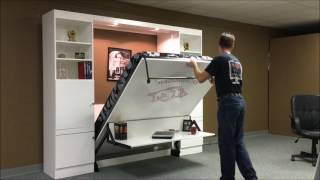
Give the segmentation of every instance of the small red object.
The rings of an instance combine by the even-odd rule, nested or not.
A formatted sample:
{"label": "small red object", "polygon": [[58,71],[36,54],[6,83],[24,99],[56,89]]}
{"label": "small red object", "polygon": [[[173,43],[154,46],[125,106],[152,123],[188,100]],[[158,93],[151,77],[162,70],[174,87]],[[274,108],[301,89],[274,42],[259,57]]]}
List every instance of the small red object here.
{"label": "small red object", "polygon": [[197,132],[197,128],[193,126],[193,127],[190,128],[190,131],[192,135],[195,135]]}

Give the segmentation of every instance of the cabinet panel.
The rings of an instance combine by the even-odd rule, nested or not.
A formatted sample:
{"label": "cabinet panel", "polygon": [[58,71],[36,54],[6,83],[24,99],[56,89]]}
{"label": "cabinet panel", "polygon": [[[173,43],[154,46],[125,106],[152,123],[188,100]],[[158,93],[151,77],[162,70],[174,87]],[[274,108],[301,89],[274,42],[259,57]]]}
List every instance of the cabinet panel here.
{"label": "cabinet panel", "polygon": [[181,149],[180,154],[180,156],[190,155],[191,154],[195,154],[203,152],[203,147],[201,146],[196,146],[194,147],[193,147]]}
{"label": "cabinet panel", "polygon": [[202,146],[203,144],[203,138],[197,138],[193,139],[189,139],[183,140],[181,142],[181,148],[191,147],[198,146]]}
{"label": "cabinet panel", "polygon": [[94,162],[94,132],[90,132],[86,133],[72,134],[66,135],[62,135],[56,136],[56,169],[68,167],[73,166],[77,166],[92,163]]}
{"label": "cabinet panel", "polygon": [[94,96],[93,81],[91,80],[56,80],[56,90],[57,96],[56,94],[57,99],[56,104],[56,124],[57,130],[65,129],[88,128],[92,128],[93,130],[94,125],[93,104],[94,100]]}
{"label": "cabinet panel", "polygon": [[[204,145],[203,144],[203,138],[196,138],[194,139],[190,139],[182,140],[181,143],[181,147],[182,149],[185,148],[200,146]],[[195,117],[197,118],[192,117],[193,120],[197,120],[196,121],[201,130],[203,131],[203,118],[201,117]]]}
{"label": "cabinet panel", "polygon": [[190,114],[193,118],[198,117],[203,117],[203,100],[201,100],[193,110]]}

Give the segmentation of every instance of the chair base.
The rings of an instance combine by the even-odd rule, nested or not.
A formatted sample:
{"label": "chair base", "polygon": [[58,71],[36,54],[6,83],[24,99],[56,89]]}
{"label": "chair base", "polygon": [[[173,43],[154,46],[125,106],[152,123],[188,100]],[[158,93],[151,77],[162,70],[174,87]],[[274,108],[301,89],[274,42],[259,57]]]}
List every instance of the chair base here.
{"label": "chair base", "polygon": [[298,158],[311,161],[312,165],[312,166],[316,166],[316,164],[318,156],[317,152],[316,145],[318,142],[318,140],[316,139],[312,139],[312,144],[311,153],[301,151],[301,153],[299,154],[293,154],[291,157],[291,161],[295,161],[295,158]]}
{"label": "chair base", "polygon": [[298,158],[311,161],[312,165],[312,166],[316,166],[316,165],[318,154],[315,154],[315,155],[311,153],[303,152],[303,151],[299,154],[295,154],[291,156],[291,161],[295,161],[295,158]]}

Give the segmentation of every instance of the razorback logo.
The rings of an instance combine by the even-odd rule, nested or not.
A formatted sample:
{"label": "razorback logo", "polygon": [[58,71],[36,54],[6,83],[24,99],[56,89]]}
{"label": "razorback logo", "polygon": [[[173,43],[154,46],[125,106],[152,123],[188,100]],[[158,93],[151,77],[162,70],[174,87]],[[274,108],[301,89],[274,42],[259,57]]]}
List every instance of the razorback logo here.
{"label": "razorback logo", "polygon": [[151,96],[151,101],[154,102],[166,102],[176,98],[181,98],[188,95],[188,94],[183,87],[179,86],[173,86],[175,87],[170,87],[165,89],[154,92],[148,94],[148,96]]}
{"label": "razorback logo", "polygon": [[[177,83],[175,84],[179,83],[188,82],[189,84],[190,80],[190,79],[183,80],[179,79],[175,79],[169,80],[165,79],[167,80],[158,80],[157,83],[161,85],[164,84],[172,84]],[[196,79],[192,79],[191,82],[194,84],[198,84],[198,81]]]}

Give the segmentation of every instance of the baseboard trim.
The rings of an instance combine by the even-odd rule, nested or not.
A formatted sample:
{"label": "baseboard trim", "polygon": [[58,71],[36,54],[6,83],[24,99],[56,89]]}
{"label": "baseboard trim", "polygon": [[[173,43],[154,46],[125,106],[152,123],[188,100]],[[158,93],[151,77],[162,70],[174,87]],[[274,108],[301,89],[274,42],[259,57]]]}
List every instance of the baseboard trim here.
{"label": "baseboard trim", "polygon": [[260,131],[256,131],[246,132],[245,135],[246,137],[250,137],[254,136],[265,135],[269,134],[269,131],[267,130],[258,130]]}
{"label": "baseboard trim", "polygon": [[43,164],[33,164],[35,165],[24,166],[16,168],[5,169],[1,169],[0,172],[0,178],[7,178],[11,177],[24,175],[36,173],[41,173],[43,170]]}
{"label": "baseboard trim", "polygon": [[[43,164],[35,164],[33,165],[25,166],[16,168],[4,169],[0,169],[0,178],[7,178],[17,176],[25,175],[35,173],[39,173],[43,172]],[[252,137],[260,135],[264,135],[269,134],[269,131],[267,130],[262,130],[260,131],[254,131],[245,133],[245,136],[248,137]],[[213,144],[217,143],[217,136],[213,137],[208,137],[204,138],[204,143],[203,145]],[[115,162],[117,161],[114,161],[108,164],[107,166],[120,164],[119,162],[124,161],[126,160],[122,159],[117,159],[121,161]],[[158,155],[159,157],[164,156],[165,153]],[[103,163],[100,165],[104,166],[107,165]],[[152,156],[148,157],[151,158],[152,158]],[[153,154],[152,154],[153,156],[155,155]],[[137,158],[138,160],[140,159],[138,158]],[[143,159],[142,157],[141,160]],[[146,159],[148,158],[143,158]]]}
{"label": "baseboard trim", "polygon": [[[269,131],[267,130],[261,130],[257,131],[245,132],[244,135],[247,139],[248,138],[256,136],[265,135],[269,134]],[[207,145],[214,144],[218,143],[218,137],[216,136],[212,136],[214,137],[206,137],[205,136],[203,145]]]}

